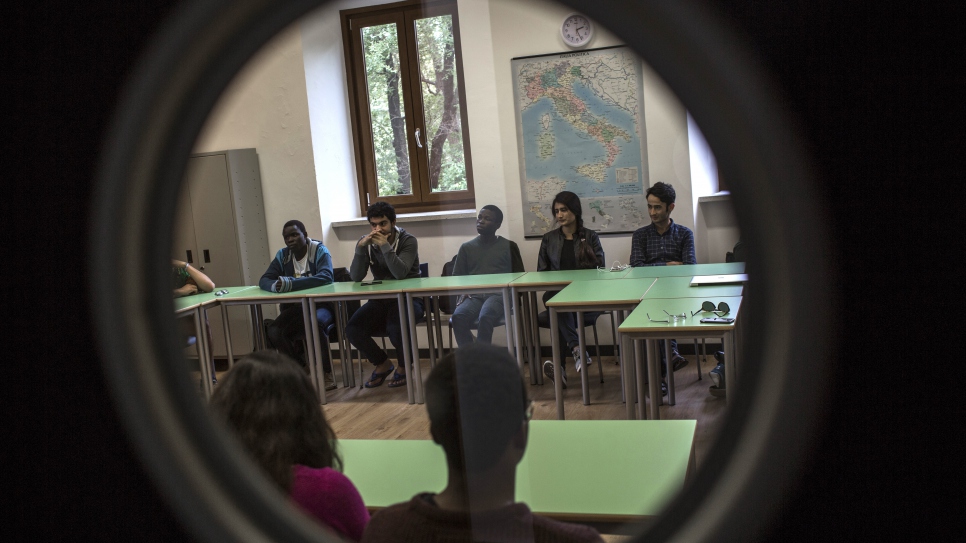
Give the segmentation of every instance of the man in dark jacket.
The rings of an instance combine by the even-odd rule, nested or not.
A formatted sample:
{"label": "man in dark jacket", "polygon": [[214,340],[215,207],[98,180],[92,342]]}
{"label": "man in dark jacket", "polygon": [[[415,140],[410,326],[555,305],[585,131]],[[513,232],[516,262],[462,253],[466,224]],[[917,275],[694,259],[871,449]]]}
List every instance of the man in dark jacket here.
{"label": "man in dark jacket", "polygon": [[[403,341],[398,304],[395,299],[378,299],[369,301],[356,311],[347,324],[345,337],[375,366],[369,380],[365,384],[366,389],[381,386],[388,376],[393,373],[388,387],[393,388],[406,386],[406,369],[404,361]],[[418,245],[415,237],[395,225],[396,217],[394,208],[386,202],[376,202],[367,209],[367,216],[371,229],[370,234],[363,236],[356,245],[354,257],[350,267],[350,276],[353,281],[363,281],[371,268],[373,279],[378,280],[393,280],[419,277]],[[376,335],[387,335],[397,354],[398,367],[394,367],[387,354],[372,338]],[[423,314],[423,302],[418,298],[413,303],[415,315],[418,320]]]}
{"label": "man in dark jacket", "polygon": [[[289,220],[283,227],[283,237],[287,247],[280,249],[259,281],[260,288],[272,292],[292,292],[333,283],[333,273],[331,257],[326,247],[319,241],[308,238],[304,224],[297,220]],[[297,345],[297,340],[306,338],[301,304],[280,304],[280,312],[277,318],[266,325],[266,335],[269,346],[306,365],[305,354]],[[322,351],[325,389],[330,390],[336,389],[326,337]],[[328,304],[318,304],[316,313],[321,331],[326,330],[334,321],[332,307]]]}

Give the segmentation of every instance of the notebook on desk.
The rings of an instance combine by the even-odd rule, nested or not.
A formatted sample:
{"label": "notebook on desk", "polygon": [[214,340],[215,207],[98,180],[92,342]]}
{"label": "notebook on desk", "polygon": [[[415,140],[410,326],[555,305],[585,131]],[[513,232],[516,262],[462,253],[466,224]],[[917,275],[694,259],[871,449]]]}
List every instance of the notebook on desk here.
{"label": "notebook on desk", "polygon": [[715,275],[693,276],[690,282],[690,286],[698,286],[723,284],[742,283],[748,281],[748,274],[726,274],[724,275]]}

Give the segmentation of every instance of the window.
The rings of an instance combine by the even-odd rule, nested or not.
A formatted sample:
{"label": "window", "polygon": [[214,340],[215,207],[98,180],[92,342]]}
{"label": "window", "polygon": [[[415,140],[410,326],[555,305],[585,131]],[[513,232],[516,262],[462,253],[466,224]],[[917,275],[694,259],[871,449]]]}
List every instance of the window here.
{"label": "window", "polygon": [[399,212],[411,212],[475,208],[469,141],[466,117],[458,18],[456,1],[422,3],[406,2],[341,11],[350,105],[362,213],[371,201],[389,201]]}

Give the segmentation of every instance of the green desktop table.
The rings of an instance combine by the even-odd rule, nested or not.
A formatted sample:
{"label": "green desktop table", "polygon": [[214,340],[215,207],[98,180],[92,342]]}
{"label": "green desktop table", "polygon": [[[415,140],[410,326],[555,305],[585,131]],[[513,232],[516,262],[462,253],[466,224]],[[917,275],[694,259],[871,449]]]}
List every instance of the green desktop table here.
{"label": "green desktop table", "polygon": [[[665,353],[669,360],[669,339],[723,338],[725,371],[731,389],[736,380],[735,355],[735,332],[742,298],[738,296],[705,298],[716,305],[723,301],[728,304],[730,311],[724,316],[736,319],[732,324],[709,324],[699,322],[703,318],[716,316],[712,313],[699,311],[692,317],[692,312],[700,308],[699,298],[651,298],[649,294],[624,321],[619,327],[620,337],[634,340],[647,340],[648,356],[648,372],[652,419],[658,419],[661,394],[659,388],[660,358],[655,340],[664,340]],[[637,383],[638,396],[642,399],[638,413],[643,415],[643,378],[638,378]],[[671,394],[673,390],[673,370],[668,370],[669,402],[673,405]],[[642,360],[638,355],[635,365],[640,376],[642,369]],[[687,315],[682,320],[669,317],[667,313]]]}
{"label": "green desktop table", "polygon": [[195,325],[196,348],[198,353],[200,369],[203,383],[202,387],[206,398],[210,398],[213,391],[212,386],[214,375],[213,356],[207,330],[207,309],[218,304],[223,294],[214,294],[226,291],[230,293],[243,291],[258,287],[243,286],[239,287],[216,288],[212,293],[200,293],[173,299],[176,318],[180,318],[189,316],[193,317]]}
{"label": "green desktop table", "polygon": [[745,273],[745,262],[733,262],[731,263],[714,263],[687,265],[659,266],[647,266],[630,268],[625,277],[634,279],[652,277],[671,277],[678,276],[690,278],[694,276],[711,275],[740,274]]}
{"label": "green desktop table", "polygon": [[[583,270],[562,270],[529,272],[510,283],[511,295],[513,302],[513,310],[516,326],[516,353],[518,361],[522,361],[526,353],[530,366],[531,384],[543,384],[543,376],[539,363],[540,357],[537,351],[539,343],[538,310],[537,292],[562,288],[575,281],[620,279],[625,276],[626,270],[616,272],[596,269],[585,269]],[[616,321],[613,327],[616,331]],[[615,319],[612,312],[611,319]]]}
{"label": "green desktop table", "polygon": [[[669,277],[660,277],[646,295],[645,300],[660,299],[692,299],[689,313],[701,309],[701,303],[706,300],[743,296],[743,283],[691,286],[691,276],[671,276]],[[675,405],[676,401],[675,394],[675,377],[672,371],[667,374],[668,390],[668,401],[670,405]],[[693,338],[695,342],[695,353],[697,357],[697,338]],[[658,311],[662,316],[664,311]]]}
{"label": "green desktop table", "polygon": [[[742,296],[743,291],[743,283],[694,286],[690,284],[692,276],[661,276],[646,295],[646,299],[665,298],[701,298]],[[695,306],[692,310],[700,308],[701,301],[693,302]]]}
{"label": "green desktop table", "polygon": [[[385,280],[378,284],[364,285],[360,282],[338,282],[296,292],[307,301],[310,325],[313,335],[314,354],[316,360],[321,360],[321,343],[316,312],[318,302],[337,302],[336,321],[339,330],[344,331],[347,320],[344,302],[377,299],[396,299],[399,310],[399,316],[404,340],[410,337],[409,322],[414,322],[407,319],[404,290],[406,286],[420,280],[416,278],[397,280]],[[349,349],[348,341],[342,333],[339,339],[340,354],[343,366],[343,382],[348,386],[354,386],[354,377],[352,369],[352,362],[347,356]],[[412,370],[414,358],[409,349],[409,341],[403,341],[403,360],[407,367],[407,376]],[[412,380],[407,378],[407,392],[409,404],[415,403],[416,398],[414,388],[411,384]],[[318,388],[323,402],[325,404],[324,386]],[[364,382],[361,374],[363,365],[360,361],[360,387]]]}
{"label": "green desktop table", "polygon": [[[550,321],[553,356],[554,375],[560,375],[559,355],[561,348],[557,331],[558,325],[558,312],[577,312],[577,323],[583,323],[583,313],[589,311],[617,311],[618,330],[625,314],[634,309],[658,280],[653,278],[638,279],[575,281],[564,288],[546,303],[550,314]],[[626,355],[631,351],[626,349],[621,338],[622,345],[620,350],[621,368],[628,419],[634,419],[633,373],[634,369]],[[554,380],[558,419],[564,419],[564,412],[562,382],[559,378]],[[589,385],[586,372],[580,372],[583,401],[585,405],[589,404]],[[577,326],[580,352],[585,352],[586,348],[583,326]]]}
{"label": "green desktop table", "polygon": [[[516,479],[516,500],[527,503],[535,513],[566,521],[601,522],[627,522],[657,515],[683,487],[694,466],[694,441],[696,420],[655,421],[559,421],[535,420],[531,423],[527,450],[518,467]],[[408,500],[420,492],[440,492],[447,483],[446,461],[442,448],[429,440],[339,440],[338,444],[344,460],[344,473],[355,485],[370,511]]]}
{"label": "green desktop table", "polygon": [[[415,316],[412,307],[413,297],[424,297],[424,304],[427,312],[433,310],[434,305],[426,297],[449,295],[455,294],[462,295],[498,293],[502,295],[504,302],[510,297],[509,283],[514,280],[523,276],[524,272],[420,278],[412,280],[404,287],[411,319]],[[511,313],[511,304],[504,303],[504,320],[506,331],[507,345],[511,355],[513,354],[513,345]],[[417,403],[423,403],[421,368],[416,363],[414,371]],[[431,329],[428,338],[431,359],[435,357],[434,339]],[[418,353],[417,337],[415,333],[410,336],[412,352]],[[440,315],[436,312],[435,317],[437,330],[441,337]],[[428,327],[430,319],[426,318]]]}

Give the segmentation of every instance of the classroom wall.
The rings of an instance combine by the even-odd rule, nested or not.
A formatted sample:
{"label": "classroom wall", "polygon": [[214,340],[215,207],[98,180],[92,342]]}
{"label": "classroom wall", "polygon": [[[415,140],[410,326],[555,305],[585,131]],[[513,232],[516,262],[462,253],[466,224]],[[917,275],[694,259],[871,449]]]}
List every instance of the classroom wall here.
{"label": "classroom wall", "polygon": [[284,245],[281,235],[283,224],[292,218],[303,221],[310,236],[316,239],[322,235],[319,200],[308,111],[308,103],[300,33],[297,23],[282,32],[260,50],[230,84],[214,108],[196,143],[194,153],[243,148],[255,148],[258,155],[269,244],[265,258],[266,266],[276,251]]}

